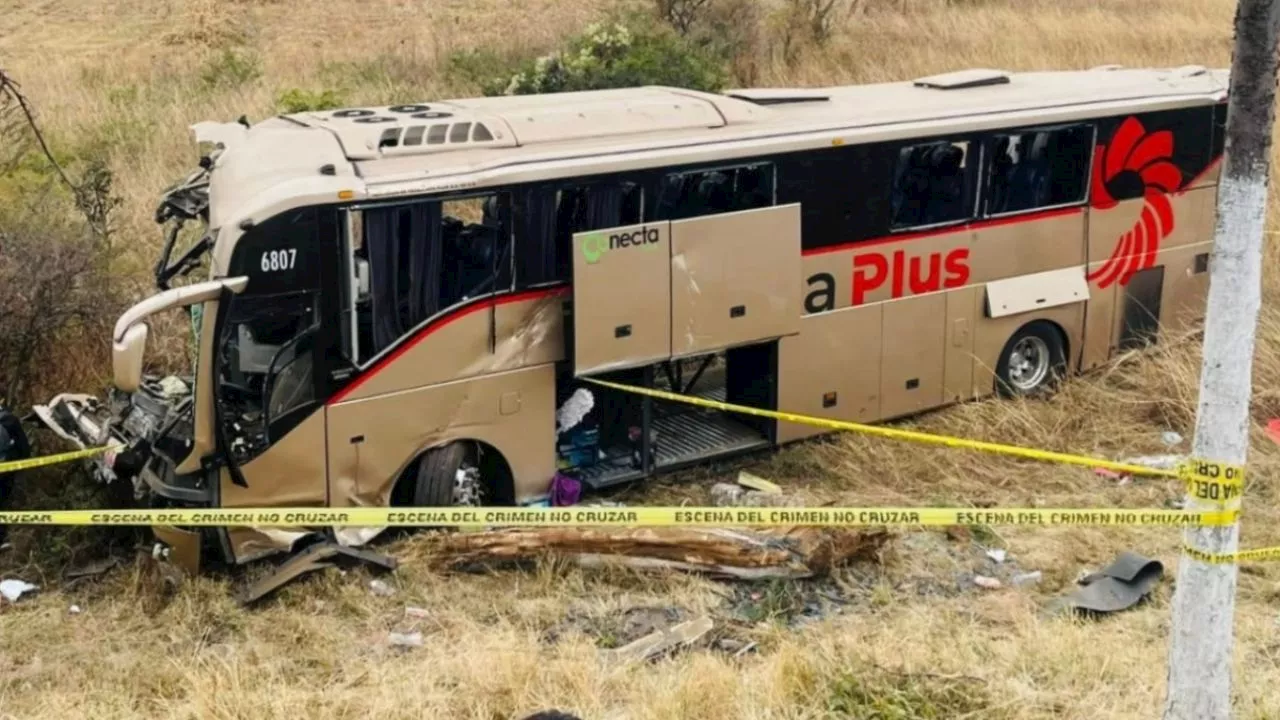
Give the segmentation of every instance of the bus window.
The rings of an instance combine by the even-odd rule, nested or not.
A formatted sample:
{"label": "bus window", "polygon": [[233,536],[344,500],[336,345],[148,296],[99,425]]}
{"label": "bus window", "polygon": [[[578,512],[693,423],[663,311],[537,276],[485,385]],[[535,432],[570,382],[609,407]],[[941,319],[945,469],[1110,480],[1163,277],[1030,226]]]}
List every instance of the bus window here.
{"label": "bus window", "polygon": [[358,335],[354,355],[361,365],[419,327],[427,319],[452,306],[510,287],[510,243],[507,228],[505,193],[483,196],[364,209],[358,247],[351,247],[357,268],[356,281],[366,289],[348,302],[354,304]]}
{"label": "bus window", "polygon": [[986,214],[997,215],[1067,205],[1084,201],[1093,139],[1092,125],[1079,124],[1071,126],[1041,129],[996,135],[990,142],[987,166]]}
{"label": "bus window", "polygon": [[891,178],[897,158],[897,148],[885,145],[852,145],[796,153],[778,160],[778,204],[800,203],[802,216],[802,249],[807,250],[829,248],[884,236],[888,233],[890,192],[886,179]]}
{"label": "bus window", "polygon": [[774,166],[770,163],[757,163],[738,167],[720,168],[669,174],[662,178],[653,199],[651,217],[655,220],[673,220],[773,206],[775,191]]}
{"label": "bus window", "polygon": [[971,169],[968,159],[970,144],[966,142],[937,141],[903,147],[899,152],[892,199],[892,228],[896,230],[962,221],[971,218]]}
{"label": "bus window", "polygon": [[593,183],[561,186],[547,185],[530,188],[520,194],[516,210],[517,244],[517,280],[522,288],[553,282],[563,282],[569,279],[572,260],[570,244],[573,233],[636,224],[642,221],[641,188],[637,183],[623,181],[602,181]]}

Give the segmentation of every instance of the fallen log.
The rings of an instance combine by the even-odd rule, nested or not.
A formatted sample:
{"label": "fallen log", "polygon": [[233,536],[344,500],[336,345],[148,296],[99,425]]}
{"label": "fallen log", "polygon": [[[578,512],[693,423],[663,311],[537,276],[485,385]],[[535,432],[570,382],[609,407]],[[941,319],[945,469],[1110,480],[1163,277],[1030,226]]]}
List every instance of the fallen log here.
{"label": "fallen log", "polygon": [[860,560],[879,561],[881,552],[891,536],[887,529],[836,529],[804,527],[747,531],[694,528],[603,528],[549,527],[541,528],[512,528],[473,533],[453,533],[437,536],[430,561],[438,569],[469,571],[524,564],[539,558],[560,557],[587,566],[621,565],[641,569],[673,569],[741,579],[802,578],[825,575],[838,566]]}

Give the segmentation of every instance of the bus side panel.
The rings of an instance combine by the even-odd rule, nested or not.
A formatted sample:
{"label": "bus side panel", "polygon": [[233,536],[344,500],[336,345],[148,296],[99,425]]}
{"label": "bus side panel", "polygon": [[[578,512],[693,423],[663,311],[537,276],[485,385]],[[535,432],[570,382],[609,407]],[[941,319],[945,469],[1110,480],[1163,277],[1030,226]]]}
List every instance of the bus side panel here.
{"label": "bus side panel", "polygon": [[992,394],[995,390],[995,372],[1003,349],[1015,332],[1024,325],[1037,320],[1046,320],[1058,326],[1065,332],[1067,345],[1068,370],[1074,369],[1072,358],[1077,356],[1076,350],[1080,345],[1086,303],[1079,302],[1041,311],[1012,315],[996,319],[984,317],[978,322],[978,329],[975,342],[974,381],[975,395],[980,397]]}
{"label": "bus side panel", "polygon": [[491,372],[498,357],[491,350],[493,326],[493,299],[477,301],[434,320],[424,329],[391,352],[389,356],[367,372],[358,385],[341,397],[345,401],[375,397],[386,393],[397,392]]}
{"label": "bus side panel", "polygon": [[971,282],[984,282],[1060,269],[1066,267],[1083,265],[1086,260],[1086,216],[1083,209],[1079,207],[1045,211],[995,220],[978,227],[971,259],[972,271]]}
{"label": "bus side panel", "polygon": [[[882,318],[884,303],[868,306],[806,316],[800,320],[800,334],[781,338],[779,349],[779,408],[784,411],[819,417],[868,423],[880,417],[880,375]],[[780,444],[813,436],[828,431],[817,427],[792,423],[779,423],[776,441]]]}
{"label": "bus side panel", "polygon": [[1203,319],[1206,308],[1209,277],[1208,260],[1212,247],[1210,242],[1168,250],[1163,253],[1161,260],[1165,269],[1161,305],[1160,323],[1163,331],[1176,335],[1190,330],[1196,322]]}
{"label": "bus side panel", "polygon": [[885,304],[882,337],[881,393],[881,419],[890,419],[937,407],[943,403],[944,356],[946,343],[947,294],[933,293],[926,295],[901,299]]}
{"label": "bus side panel", "polygon": [[[484,441],[501,453],[512,471],[517,502],[544,492],[555,471],[554,398],[554,365],[542,366],[468,379],[361,400],[345,401],[328,407],[328,444],[331,504],[335,507],[362,505],[387,506],[395,483],[405,468],[425,450],[457,440]],[[448,347],[436,346],[439,353]]]}
{"label": "bus side panel", "polygon": [[975,324],[981,319],[983,291],[981,286],[970,286],[946,293],[946,338],[943,401],[948,403],[961,401],[973,397],[973,380]]}
{"label": "bus side panel", "polygon": [[537,291],[517,294],[509,300],[498,303],[495,310],[495,351],[490,365],[495,372],[517,369],[562,361],[566,356],[564,325],[564,303],[568,295],[568,288],[551,291]]}
{"label": "bus side panel", "polygon": [[[325,410],[323,405],[277,441],[266,451],[239,468],[246,486],[235,485],[227,468],[223,468],[219,475],[220,507],[225,509],[268,507],[324,507],[327,503],[327,463],[322,449],[325,443]],[[236,527],[225,530],[236,563],[245,563],[281,550],[302,534],[298,529],[267,529]]]}

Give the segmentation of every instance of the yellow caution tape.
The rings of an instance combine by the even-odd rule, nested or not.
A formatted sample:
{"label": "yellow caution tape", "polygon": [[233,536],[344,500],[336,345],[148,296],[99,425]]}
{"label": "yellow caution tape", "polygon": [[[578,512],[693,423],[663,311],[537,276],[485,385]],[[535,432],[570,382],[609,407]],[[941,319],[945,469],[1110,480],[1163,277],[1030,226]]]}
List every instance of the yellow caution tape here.
{"label": "yellow caution tape", "polygon": [[850,431],[892,439],[975,450],[1041,461],[1102,469],[1134,475],[1184,479],[1195,497],[1224,503],[1238,500],[1242,492],[1245,472],[1243,467],[1199,459],[1188,459],[1179,464],[1177,470],[1167,470],[1085,456],[888,427],[815,417],[733,404],[653,389],[627,385],[589,378],[582,378],[588,382],[621,391],[697,406],[836,430]]}
{"label": "yellow caution tape", "polygon": [[122,447],[117,445],[86,449],[47,456],[16,461],[0,462],[0,474],[27,470],[95,456],[102,453]]}
{"label": "yellow caution tape", "polygon": [[1240,551],[1233,553],[1210,553],[1187,546],[1183,546],[1183,553],[1203,562],[1214,564],[1233,564],[1250,561],[1259,561],[1280,560],[1280,547],[1271,547]]}
{"label": "yellow caution tape", "polygon": [[751,527],[807,526],[813,527],[1003,525],[1065,526],[1222,526],[1236,523],[1237,512],[1106,508],[1004,508],[1000,509],[820,507],[812,508],[720,508],[716,507],[558,508],[377,508],[351,508],[139,509],[119,510],[89,510],[0,513],[0,525],[72,525],[317,527],[342,526],[390,527],[446,526],[451,527],[554,527],[577,526],[702,527],[746,526]]}

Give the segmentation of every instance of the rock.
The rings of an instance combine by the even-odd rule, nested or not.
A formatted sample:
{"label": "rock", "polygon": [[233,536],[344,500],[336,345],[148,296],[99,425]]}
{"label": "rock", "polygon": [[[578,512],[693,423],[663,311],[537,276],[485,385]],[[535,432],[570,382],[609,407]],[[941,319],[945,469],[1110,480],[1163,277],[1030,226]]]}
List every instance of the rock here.
{"label": "rock", "polygon": [[1183,437],[1179,433],[1172,431],[1164,431],[1161,436],[1162,441],[1165,445],[1170,447],[1178,445],[1183,441]]}
{"label": "rock", "polygon": [[369,584],[370,591],[375,595],[382,597],[389,597],[394,595],[395,590],[383,581],[378,579],[373,579]]}

